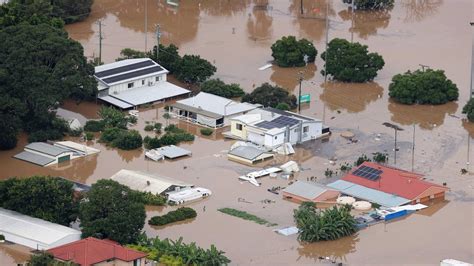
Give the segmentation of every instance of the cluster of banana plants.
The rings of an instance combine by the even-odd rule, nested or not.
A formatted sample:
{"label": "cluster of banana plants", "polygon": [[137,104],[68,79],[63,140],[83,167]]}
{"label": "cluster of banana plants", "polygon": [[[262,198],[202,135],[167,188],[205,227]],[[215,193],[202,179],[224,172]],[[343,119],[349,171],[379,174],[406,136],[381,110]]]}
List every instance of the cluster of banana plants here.
{"label": "cluster of banana plants", "polygon": [[157,237],[155,238],[150,238],[142,237],[138,244],[128,246],[134,249],[147,253],[149,259],[159,262],[166,262],[171,258],[180,259],[178,264],[185,265],[210,265],[208,266],[228,265],[231,261],[225,256],[225,252],[217,249],[214,245],[211,245],[210,249],[204,249],[198,246],[193,242],[189,244],[183,243],[182,238],[180,238],[176,241],[166,239],[162,240]]}
{"label": "cluster of banana plants", "polygon": [[350,213],[351,208],[349,205],[341,206],[337,206],[324,210],[317,209],[313,202],[304,202],[298,209],[294,210],[294,217],[297,227],[299,230],[299,240],[307,242],[313,242],[330,240],[334,240],[346,236],[354,234],[357,231],[355,218]]}

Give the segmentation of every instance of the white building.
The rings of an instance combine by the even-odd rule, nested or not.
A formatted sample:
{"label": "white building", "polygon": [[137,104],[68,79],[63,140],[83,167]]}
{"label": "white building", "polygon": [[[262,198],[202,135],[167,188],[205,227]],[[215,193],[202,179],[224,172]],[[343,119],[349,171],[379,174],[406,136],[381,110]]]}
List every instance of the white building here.
{"label": "white building", "polygon": [[53,223],[40,219],[21,214],[17,212],[0,208],[0,234],[4,235],[7,241],[29,247],[33,249],[45,250],[73,242],[81,239],[81,231],[76,230],[65,226]]}
{"label": "white building", "polygon": [[316,119],[291,112],[270,108],[252,110],[247,114],[235,117],[231,119],[231,131],[226,133],[230,137],[250,142],[270,148],[278,147],[284,143],[299,144],[304,142],[322,137],[329,129],[323,129],[323,125],[321,120]]}
{"label": "white building", "polygon": [[188,94],[190,91],[175,85],[171,83],[167,82],[167,73],[170,72],[149,58],[141,58],[139,59],[129,59],[116,62],[95,67],[95,77],[98,82],[98,87],[99,93],[98,98],[121,109],[129,109],[144,104],[158,102]]}
{"label": "white building", "polygon": [[171,112],[176,115],[181,119],[215,128],[229,125],[231,118],[244,114],[259,107],[260,106],[248,103],[242,103],[212,94],[203,92],[201,92],[193,97],[178,101],[175,104],[171,105]]}

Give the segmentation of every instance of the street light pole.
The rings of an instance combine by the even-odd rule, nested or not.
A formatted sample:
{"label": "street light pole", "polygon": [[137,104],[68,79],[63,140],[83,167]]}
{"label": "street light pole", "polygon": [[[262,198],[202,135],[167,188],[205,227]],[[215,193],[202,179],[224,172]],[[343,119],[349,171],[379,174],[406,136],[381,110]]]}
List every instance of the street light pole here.
{"label": "street light pole", "polygon": [[384,122],[383,125],[387,127],[391,128],[395,130],[394,149],[394,165],[396,165],[396,161],[397,145],[397,135],[398,131],[403,131],[404,129],[399,127],[398,125],[392,124],[388,122]]}
{"label": "street light pole", "polygon": [[326,6],[326,33],[325,50],[325,56],[324,71],[325,75],[324,76],[324,81],[326,84],[327,78],[327,71],[326,66],[327,68],[327,62],[329,58],[328,55],[328,43],[329,25],[329,0],[326,0],[327,5]]}
{"label": "street light pole", "polygon": [[[472,44],[471,61],[471,74],[470,91],[470,98],[473,98],[474,96],[474,61],[474,33],[473,35]],[[474,22],[470,22],[470,25],[473,26],[474,26]]]}
{"label": "street light pole", "polygon": [[301,110],[301,94],[302,82],[304,78],[303,76],[304,74],[302,70],[301,72],[300,70],[298,79],[299,81],[299,85],[298,102],[298,114],[300,114]]}
{"label": "street light pole", "polygon": [[413,141],[412,146],[412,172],[414,172],[414,161],[415,145],[415,133],[416,127],[414,123],[413,125],[413,139],[412,143]]}

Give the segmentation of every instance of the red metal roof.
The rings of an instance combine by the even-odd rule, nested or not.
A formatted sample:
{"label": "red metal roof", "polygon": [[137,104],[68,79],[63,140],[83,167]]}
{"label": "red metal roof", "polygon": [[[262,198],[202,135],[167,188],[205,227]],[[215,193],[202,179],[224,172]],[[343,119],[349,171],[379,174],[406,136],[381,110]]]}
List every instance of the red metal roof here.
{"label": "red metal roof", "polygon": [[142,252],[136,251],[132,249],[123,247],[114,241],[108,240],[102,240],[90,237],[84,239],[54,248],[47,250],[56,258],[65,261],[72,261],[81,265],[86,266],[92,265],[104,261],[116,259],[127,262],[148,256],[147,254]]}
{"label": "red metal roof", "polygon": [[[377,190],[396,195],[408,199],[414,199],[428,189],[432,187],[442,188],[448,191],[448,188],[436,184],[421,180],[423,175],[395,168],[384,166],[371,162],[365,162],[361,165],[353,169],[341,179],[343,180]],[[375,168],[383,171],[380,175],[379,179],[375,181],[372,181],[365,178],[353,175],[352,173],[361,166],[365,166]]]}

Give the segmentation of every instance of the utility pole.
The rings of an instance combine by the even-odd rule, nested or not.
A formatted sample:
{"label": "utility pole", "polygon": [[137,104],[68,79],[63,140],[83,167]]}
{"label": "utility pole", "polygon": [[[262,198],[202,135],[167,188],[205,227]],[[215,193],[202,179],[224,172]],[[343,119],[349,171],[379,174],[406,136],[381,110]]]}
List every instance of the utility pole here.
{"label": "utility pole", "polygon": [[145,18],[144,30],[145,34],[145,52],[147,52],[147,33],[148,27],[147,24],[148,26],[147,12],[148,14],[147,9],[147,4],[148,0],[145,0],[144,18]]}
{"label": "utility pole", "polygon": [[397,147],[397,135],[398,131],[403,131],[404,129],[399,127],[399,126],[388,122],[384,122],[383,125],[387,127],[391,128],[395,130],[394,150],[394,165],[396,165],[396,161]]}
{"label": "utility pole", "polygon": [[96,23],[99,25],[99,60],[98,64],[100,65],[102,61],[101,59],[102,53],[102,42],[103,38],[102,31],[102,20],[100,20]]}
{"label": "utility pole", "polygon": [[353,37],[354,27],[353,29],[354,25],[354,18],[355,8],[354,4],[355,0],[352,0],[351,3],[351,16],[352,14],[351,19],[351,43],[353,43]]}
{"label": "utility pole", "polygon": [[300,3],[300,12],[302,16],[304,12],[303,7],[303,0],[301,0]]}
{"label": "utility pole", "polygon": [[467,136],[467,142],[468,140],[467,147],[467,161],[466,163],[467,169],[469,172],[470,160],[470,136],[468,131]]}
{"label": "utility pole", "polygon": [[[474,33],[473,35],[472,45],[471,60],[471,74],[470,91],[470,98],[473,98],[474,96],[474,61]],[[474,26],[474,22],[470,22],[470,25],[473,26]]]}
{"label": "utility pole", "polygon": [[159,49],[160,41],[161,33],[160,29],[160,25],[158,23],[156,26],[156,37],[157,41],[156,56],[156,60],[158,60]]}
{"label": "utility pole", "polygon": [[304,74],[303,71],[300,71],[298,76],[299,84],[298,102],[298,114],[300,114],[301,110],[301,90],[302,82],[304,78]]}
{"label": "utility pole", "polygon": [[431,68],[427,65],[419,64],[419,65],[422,69],[423,72],[425,72],[425,67],[427,69]]}
{"label": "utility pole", "polygon": [[326,6],[326,34],[325,51],[325,56],[324,71],[325,73],[324,80],[325,84],[327,80],[327,71],[326,66],[327,68],[327,62],[329,58],[328,55],[328,42],[329,24],[329,0],[326,0],[327,5]]}
{"label": "utility pole", "polygon": [[415,133],[416,127],[414,123],[413,125],[413,133],[412,148],[412,172],[414,172],[414,162],[415,146]]}

